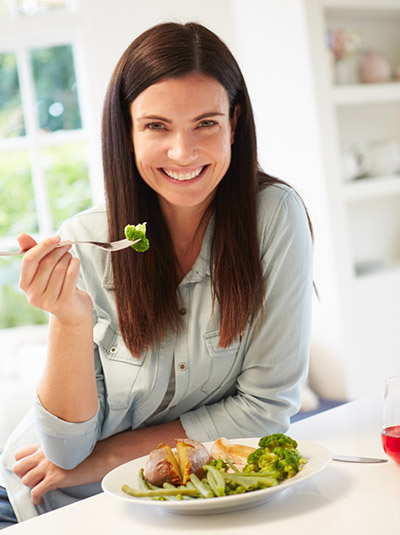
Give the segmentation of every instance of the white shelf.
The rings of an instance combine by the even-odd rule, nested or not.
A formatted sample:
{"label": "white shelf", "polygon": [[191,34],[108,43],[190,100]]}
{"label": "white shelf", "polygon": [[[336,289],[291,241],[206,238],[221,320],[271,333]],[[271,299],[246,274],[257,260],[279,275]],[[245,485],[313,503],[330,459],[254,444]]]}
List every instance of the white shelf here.
{"label": "white shelf", "polygon": [[363,12],[375,10],[384,11],[400,11],[400,4],[399,0],[322,0],[322,4],[326,9],[341,10],[345,11],[352,10],[360,10]]}
{"label": "white shelf", "polygon": [[344,184],[344,198],[348,201],[356,201],[372,199],[395,195],[400,195],[400,173],[399,175],[365,178],[358,179]]}
{"label": "white shelf", "polygon": [[373,84],[359,84],[339,86],[332,86],[332,100],[335,105],[340,106],[350,106],[377,103],[400,102],[400,82],[389,82],[391,83]]}

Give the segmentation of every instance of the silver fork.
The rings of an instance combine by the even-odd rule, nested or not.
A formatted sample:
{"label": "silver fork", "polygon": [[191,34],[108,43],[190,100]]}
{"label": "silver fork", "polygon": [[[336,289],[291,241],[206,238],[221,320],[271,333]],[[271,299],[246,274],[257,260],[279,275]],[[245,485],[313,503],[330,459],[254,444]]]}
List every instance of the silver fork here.
{"label": "silver fork", "polygon": [[[140,239],[134,240],[122,239],[122,240],[111,242],[85,241],[64,241],[59,243],[56,248],[74,244],[87,244],[95,246],[100,248],[104,250],[112,252],[121,250],[127,248],[140,241]],[[0,256],[6,256],[23,255],[26,251],[13,251],[9,252],[0,252]]]}

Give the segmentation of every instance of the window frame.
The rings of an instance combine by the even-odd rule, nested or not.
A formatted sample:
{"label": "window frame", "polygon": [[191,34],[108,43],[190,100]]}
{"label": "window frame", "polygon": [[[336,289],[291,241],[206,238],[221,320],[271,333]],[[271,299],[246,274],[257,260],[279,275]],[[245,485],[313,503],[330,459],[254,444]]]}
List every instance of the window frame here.
{"label": "window frame", "polygon": [[[91,192],[92,204],[104,203],[99,137],[95,130],[89,95],[90,91],[86,74],[83,33],[85,28],[84,20],[76,0],[69,1],[73,8],[48,10],[31,16],[19,13],[14,2],[10,17],[0,17],[0,53],[16,53],[21,100],[25,125],[25,135],[14,138],[0,139],[0,157],[2,152],[17,149],[26,149],[29,153],[39,232],[35,238],[41,239],[57,230],[52,227],[50,209],[47,199],[47,187],[39,153],[43,148],[73,141],[86,141],[87,165]],[[35,91],[29,55],[30,49],[51,47],[71,44],[73,55],[77,89],[77,94],[81,118],[81,128],[68,131],[40,132],[37,115],[34,110],[35,104]],[[0,249],[15,247],[15,238],[0,237]]]}

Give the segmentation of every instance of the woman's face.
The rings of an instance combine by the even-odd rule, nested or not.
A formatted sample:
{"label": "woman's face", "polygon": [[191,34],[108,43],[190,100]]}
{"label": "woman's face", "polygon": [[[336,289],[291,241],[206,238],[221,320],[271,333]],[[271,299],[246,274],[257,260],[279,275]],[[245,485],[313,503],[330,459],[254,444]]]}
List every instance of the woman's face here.
{"label": "woman's face", "polygon": [[236,109],[232,121],[229,116],[229,102],[227,93],[223,86],[213,78],[198,74],[192,74],[181,79],[167,78],[147,88],[131,103],[132,133],[136,164],[141,177],[159,196],[161,205],[164,209],[170,206],[181,209],[206,208],[211,201],[217,186],[224,176],[230,164],[234,131],[239,113]]}

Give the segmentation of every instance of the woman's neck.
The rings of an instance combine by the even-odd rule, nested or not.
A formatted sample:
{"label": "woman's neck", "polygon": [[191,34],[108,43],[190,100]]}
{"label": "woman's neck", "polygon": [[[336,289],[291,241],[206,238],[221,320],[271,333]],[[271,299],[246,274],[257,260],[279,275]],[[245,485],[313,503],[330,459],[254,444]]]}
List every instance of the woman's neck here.
{"label": "woman's neck", "polygon": [[192,267],[200,252],[203,239],[211,214],[210,210],[198,209],[180,209],[176,207],[170,207],[163,211],[169,229],[178,263],[177,267],[179,279],[182,280]]}

